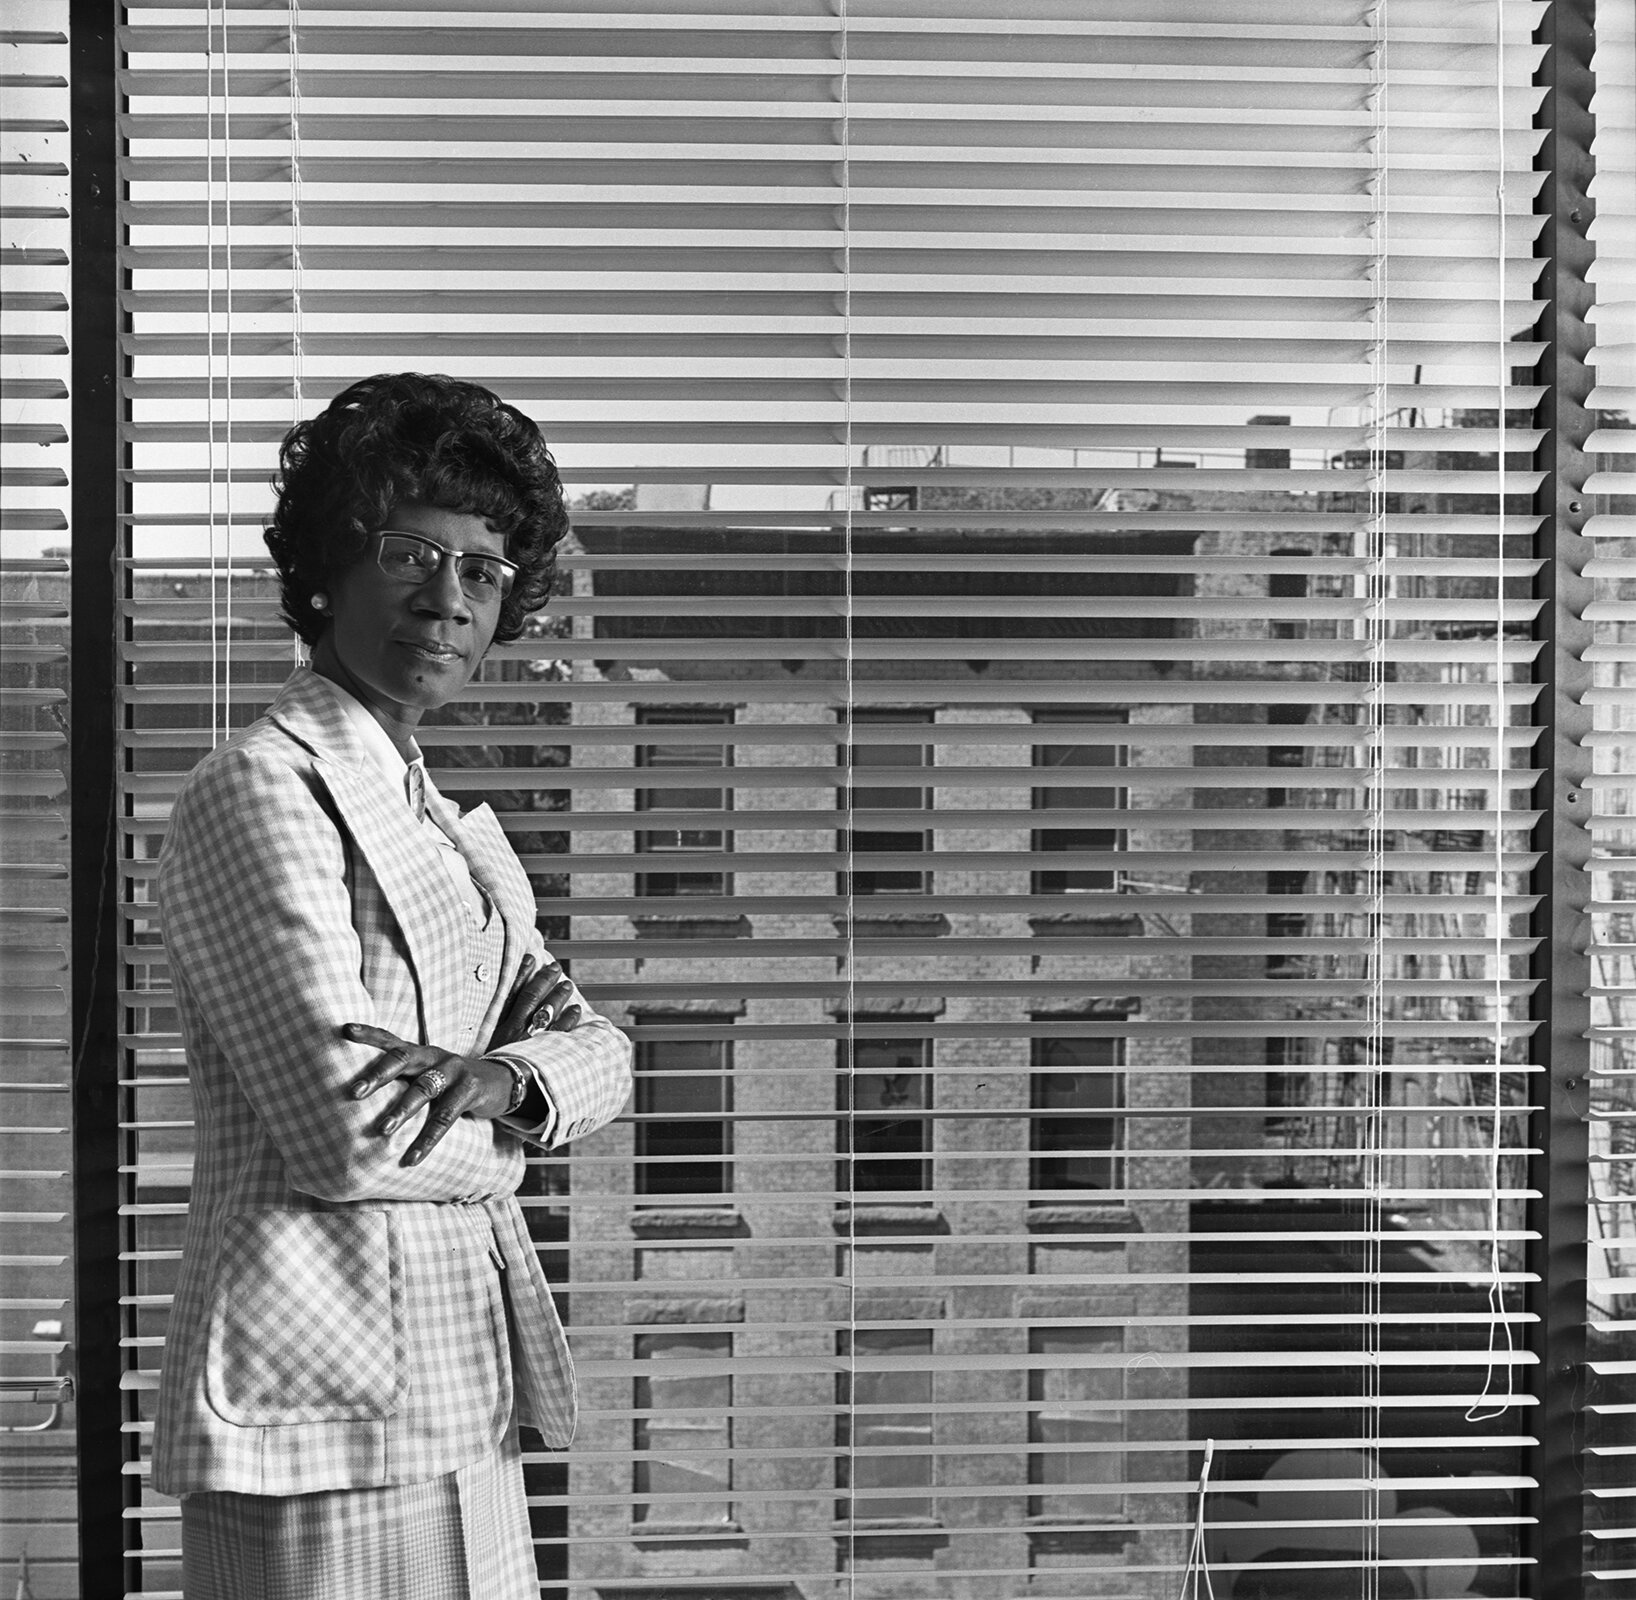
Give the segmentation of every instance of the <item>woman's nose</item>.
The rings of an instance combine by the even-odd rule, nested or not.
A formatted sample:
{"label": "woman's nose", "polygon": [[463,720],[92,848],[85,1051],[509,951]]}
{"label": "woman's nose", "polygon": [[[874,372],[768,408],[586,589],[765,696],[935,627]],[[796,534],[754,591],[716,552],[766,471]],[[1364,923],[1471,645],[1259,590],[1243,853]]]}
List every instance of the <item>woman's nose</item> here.
{"label": "woman's nose", "polygon": [[445,557],[436,571],[416,592],[416,606],[439,616],[465,619],[470,617],[470,602],[460,584],[457,563],[452,559]]}

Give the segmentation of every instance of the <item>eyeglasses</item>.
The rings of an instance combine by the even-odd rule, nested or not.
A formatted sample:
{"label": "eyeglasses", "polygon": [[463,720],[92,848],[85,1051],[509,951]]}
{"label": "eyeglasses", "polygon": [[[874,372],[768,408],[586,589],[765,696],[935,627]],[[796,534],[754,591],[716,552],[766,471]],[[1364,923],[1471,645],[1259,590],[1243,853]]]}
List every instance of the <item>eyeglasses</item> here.
{"label": "eyeglasses", "polygon": [[392,578],[405,584],[422,585],[438,574],[446,561],[453,560],[461,589],[468,598],[478,602],[502,599],[511,591],[519,569],[517,564],[496,555],[453,550],[420,535],[394,531],[383,531],[378,534],[377,562],[382,571]]}

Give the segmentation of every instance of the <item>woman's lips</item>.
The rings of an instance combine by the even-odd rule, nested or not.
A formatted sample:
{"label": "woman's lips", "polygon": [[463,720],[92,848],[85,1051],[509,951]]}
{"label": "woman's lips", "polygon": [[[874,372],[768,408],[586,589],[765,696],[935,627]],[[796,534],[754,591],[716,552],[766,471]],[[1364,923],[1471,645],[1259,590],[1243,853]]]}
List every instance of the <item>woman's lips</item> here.
{"label": "woman's lips", "polygon": [[445,664],[456,662],[464,659],[464,653],[452,646],[431,641],[398,640],[402,646],[423,659]]}

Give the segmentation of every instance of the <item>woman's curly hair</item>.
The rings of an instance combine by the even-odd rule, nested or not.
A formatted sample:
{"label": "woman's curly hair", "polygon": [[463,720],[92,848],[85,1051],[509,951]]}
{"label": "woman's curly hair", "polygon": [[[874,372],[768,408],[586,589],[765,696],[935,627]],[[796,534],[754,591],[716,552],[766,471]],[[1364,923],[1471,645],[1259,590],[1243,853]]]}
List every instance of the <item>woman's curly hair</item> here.
{"label": "woman's curly hair", "polygon": [[555,573],[555,547],[570,527],[557,466],[533,421],[483,387],[443,375],[381,374],[357,382],[335,397],[321,414],[290,429],[281,446],[279,472],[272,482],[278,499],[265,539],[280,574],[282,614],[303,642],[314,645],[328,622],[311,607],[311,596],[362,555],[371,536],[387,524],[394,506],[408,499],[483,518],[505,540],[505,554],[521,569],[501,608],[495,643],[519,638],[526,616],[547,603]]}

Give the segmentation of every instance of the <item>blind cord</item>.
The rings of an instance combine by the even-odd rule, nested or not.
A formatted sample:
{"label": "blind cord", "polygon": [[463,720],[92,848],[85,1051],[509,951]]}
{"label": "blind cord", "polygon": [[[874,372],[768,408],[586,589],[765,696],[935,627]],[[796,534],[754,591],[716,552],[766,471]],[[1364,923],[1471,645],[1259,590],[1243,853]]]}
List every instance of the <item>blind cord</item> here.
{"label": "blind cord", "polygon": [[224,273],[223,346],[224,405],[223,420],[223,492],[224,604],[222,738],[231,734],[233,666],[233,567],[234,563],[233,480],[233,290],[232,139],[228,0],[220,0],[223,122],[223,261]]}
{"label": "blind cord", "polygon": [[[224,393],[222,447],[219,453],[216,420],[217,320],[215,278],[215,11],[206,12],[206,341],[207,520],[210,636],[210,742],[213,750],[231,728],[233,511],[232,494],[232,244],[231,91],[227,0],[220,0],[223,206],[223,303],[221,340]],[[221,518],[217,514],[217,476],[222,477]]]}
{"label": "blind cord", "polygon": [[1386,658],[1390,636],[1386,477],[1390,394],[1390,158],[1387,0],[1377,0],[1369,15],[1372,32],[1370,106],[1374,188],[1371,222],[1374,235],[1374,294],[1372,298],[1370,484],[1368,525],[1369,745],[1370,981],[1368,987],[1369,1024],[1365,1081],[1368,1104],[1364,1118],[1365,1298],[1364,1335],[1365,1433],[1370,1470],[1363,1492],[1362,1560],[1364,1592],[1374,1600],[1380,1589],[1380,1541],[1382,1404],[1381,1369],[1385,1157],[1384,1068],[1387,1047],[1386,808]]}
{"label": "blind cord", "polygon": [[844,824],[846,1008],[847,1144],[849,1154],[848,1267],[848,1447],[853,1459],[848,1468],[847,1595],[854,1600],[857,1592],[857,1484],[856,1480],[858,1275],[857,1241],[856,890],[853,787],[855,751],[854,572],[852,336],[850,45],[848,0],[838,0],[841,218],[842,327],[843,539],[843,690],[847,736],[843,794]]}
{"label": "blind cord", "polygon": [[[302,232],[302,145],[300,71],[300,0],[288,0],[288,56],[290,123],[290,202],[292,427],[302,420],[304,408],[303,289]],[[292,664],[301,666],[306,658],[303,642],[298,634],[292,633]]]}
{"label": "blind cord", "polygon": [[211,748],[217,744],[219,723],[217,642],[219,630],[216,488],[217,459],[215,417],[215,357],[216,335],[215,272],[215,152],[216,130],[215,101],[215,14],[206,10],[205,247],[206,417],[207,471],[206,475],[209,611],[209,725]]}
{"label": "blind cord", "polygon": [[[1505,1030],[1508,1011],[1505,983],[1508,966],[1504,844],[1507,792],[1509,710],[1506,697],[1508,674],[1505,645],[1506,445],[1509,370],[1507,324],[1507,205],[1505,129],[1506,66],[1504,0],[1494,0],[1496,77],[1495,82],[1497,163],[1496,414],[1495,628],[1493,721],[1494,805],[1492,929],[1492,1106],[1488,1160],[1488,1358],[1482,1391],[1464,1415],[1470,1424],[1502,1417],[1514,1395],[1514,1336],[1507,1318],[1501,1238],[1501,1197],[1504,1103]],[[1503,1362],[1503,1391],[1496,1393],[1496,1352],[1502,1343],[1508,1358]]]}
{"label": "blind cord", "polygon": [[302,144],[300,70],[300,0],[288,0],[288,57],[290,136],[290,204],[292,424],[301,422],[304,408],[303,385],[304,378],[303,321],[302,190],[301,152]]}
{"label": "blind cord", "polygon": [[1187,1558],[1177,1600],[1216,1600],[1205,1539],[1206,1502],[1215,1446],[1214,1438],[1207,1438],[1200,1474],[1196,1488],[1193,1526]]}

